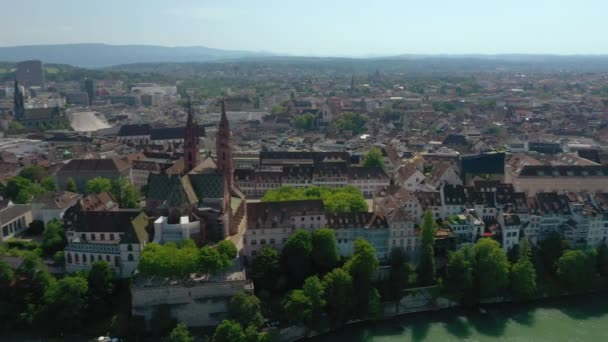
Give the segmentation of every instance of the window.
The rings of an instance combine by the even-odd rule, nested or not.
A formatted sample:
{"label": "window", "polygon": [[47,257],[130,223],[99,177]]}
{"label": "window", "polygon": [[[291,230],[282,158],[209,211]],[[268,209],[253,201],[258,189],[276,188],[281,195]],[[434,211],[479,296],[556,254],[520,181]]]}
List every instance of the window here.
{"label": "window", "polygon": [[109,264],[111,261],[111,259],[109,255],[106,255],[106,260]]}
{"label": "window", "polygon": [[110,240],[114,240],[114,234],[110,234]]}
{"label": "window", "polygon": [[87,255],[85,254],[83,254],[82,259],[83,264],[86,264],[87,262]]}
{"label": "window", "polygon": [[286,243],[287,239],[288,238],[282,238],[282,243]]}
{"label": "window", "polygon": [[273,238],[271,239],[270,239],[269,243],[273,245],[275,244],[275,239]]}
{"label": "window", "polygon": [[119,256],[115,256],[114,261],[116,267],[118,267],[120,264],[120,260]]}
{"label": "window", "polygon": [[257,245],[257,241],[256,240],[252,240],[251,243],[252,247],[253,246]]}
{"label": "window", "polygon": [[100,240],[105,240],[105,235],[103,232],[100,236]]}
{"label": "window", "polygon": [[134,258],[132,254],[129,254],[128,257],[128,261],[132,262],[133,260],[134,262]]}
{"label": "window", "polygon": [[130,243],[127,247],[128,252],[129,251],[133,251],[133,247]]}
{"label": "window", "polygon": [[81,234],[81,238],[82,240],[86,240],[86,234],[82,233],[84,234]]}
{"label": "window", "polygon": [[96,234],[92,233],[90,235],[92,241],[95,241],[96,239]]}
{"label": "window", "polygon": [[80,261],[79,254],[75,254],[74,256],[75,260],[75,264],[76,262],[77,264],[81,262]]}
{"label": "window", "polygon": [[266,240],[265,239],[261,239],[260,243],[261,245],[265,245],[266,244]]}
{"label": "window", "polygon": [[98,254],[98,261],[102,261],[102,255],[100,254]]}
{"label": "window", "polygon": [[67,253],[67,263],[71,264],[72,262],[72,257],[71,253]]}
{"label": "window", "polygon": [[257,255],[257,251],[252,251],[251,254],[252,256],[256,256]]}

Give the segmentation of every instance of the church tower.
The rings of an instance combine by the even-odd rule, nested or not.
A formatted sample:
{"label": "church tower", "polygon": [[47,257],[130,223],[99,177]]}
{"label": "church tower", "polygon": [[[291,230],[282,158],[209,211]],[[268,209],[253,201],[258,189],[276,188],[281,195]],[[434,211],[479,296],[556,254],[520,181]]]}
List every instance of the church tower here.
{"label": "church tower", "polygon": [[232,155],[232,144],[231,146],[232,135],[226,113],[226,108],[224,99],[222,99],[221,108],[221,118],[218,129],[216,138],[217,170],[225,176],[228,188],[232,188],[234,175],[234,169]]}
{"label": "church tower", "polygon": [[196,167],[200,160],[199,149],[200,151],[199,136],[199,127],[194,118],[191,106],[190,98],[188,98],[188,113],[187,122],[185,130],[184,143],[183,147],[184,155],[184,174],[186,174]]}

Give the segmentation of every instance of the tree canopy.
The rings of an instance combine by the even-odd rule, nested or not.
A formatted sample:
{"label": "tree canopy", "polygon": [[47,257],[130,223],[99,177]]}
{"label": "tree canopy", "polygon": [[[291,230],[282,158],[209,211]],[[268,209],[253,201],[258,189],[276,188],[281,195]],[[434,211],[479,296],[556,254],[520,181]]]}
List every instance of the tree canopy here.
{"label": "tree canopy", "polygon": [[536,271],[531,260],[531,253],[529,243],[524,238],[520,244],[519,256],[516,262],[512,265],[511,274],[511,288],[512,292],[515,297],[524,299],[532,297],[536,292]]}
{"label": "tree canopy", "polygon": [[333,189],[326,187],[313,187],[303,188],[297,187],[283,186],[279,188],[267,191],[261,199],[264,202],[290,201],[297,200],[318,199],[322,199],[326,213],[359,212],[366,212],[368,208],[364,196],[358,188],[352,186],[348,186],[337,189]]}
{"label": "tree canopy", "polygon": [[561,279],[568,289],[576,291],[583,290],[587,284],[591,283],[596,269],[595,254],[590,252],[586,252],[581,250],[568,250],[557,260],[557,273],[560,279]]}
{"label": "tree canopy", "polygon": [[498,295],[499,291],[507,287],[509,283],[509,277],[510,265],[506,254],[497,241],[487,238],[482,238],[474,245],[475,261],[475,272],[478,290],[482,298],[492,297]]}
{"label": "tree canopy", "polygon": [[261,305],[260,301],[256,296],[247,294],[243,292],[239,292],[231,298],[228,306],[229,316],[244,327],[253,326],[257,328],[263,323],[263,317],[261,311]]}
{"label": "tree canopy", "polygon": [[67,191],[77,193],[78,191],[77,186],[74,179],[71,177],[69,177],[66,182],[65,191]]}
{"label": "tree canopy", "polygon": [[308,113],[300,115],[296,118],[295,123],[296,127],[299,129],[309,131],[314,129],[315,125],[315,116],[312,114]]}
{"label": "tree canopy", "polygon": [[355,136],[365,131],[365,125],[367,121],[366,117],[360,114],[351,112],[344,112],[339,119],[334,122],[335,127],[342,131],[352,131]]}
{"label": "tree canopy", "polygon": [[341,268],[337,268],[326,274],[323,279],[323,283],[325,290],[325,297],[327,308],[327,312],[333,326],[340,326],[350,318],[353,305],[354,292],[353,287],[353,282],[352,278],[348,272]]}
{"label": "tree canopy", "polygon": [[307,230],[298,230],[289,237],[282,251],[282,264],[284,272],[289,275],[289,280],[291,284],[292,288],[300,286],[307,276],[308,277],[311,273],[312,240],[311,235]]}
{"label": "tree canopy", "polygon": [[431,211],[427,210],[424,214],[423,223],[421,227],[421,237],[420,260],[418,266],[418,276],[419,280],[422,285],[430,285],[434,284],[436,276],[434,248],[435,232],[435,223]]}
{"label": "tree canopy", "polygon": [[86,183],[86,193],[89,194],[98,194],[105,191],[110,191],[112,188],[112,184],[110,180],[106,178],[101,177],[97,177],[90,180]]}
{"label": "tree canopy", "polygon": [[315,230],[312,234],[312,260],[317,269],[322,272],[328,271],[334,268],[339,261],[340,257],[334,230],[325,228]]}
{"label": "tree canopy", "polygon": [[143,275],[164,277],[181,278],[185,278],[190,274],[196,272],[198,268],[199,256],[199,251],[195,246],[189,245],[185,245],[180,248],[176,243],[168,243],[161,245],[154,243],[148,243],[145,247],[141,254],[138,269]]}
{"label": "tree canopy", "polygon": [[369,167],[384,167],[384,161],[383,156],[381,150],[376,147],[372,147],[367,153],[364,158],[363,163],[364,166]]}
{"label": "tree canopy", "polygon": [[347,262],[344,267],[350,274],[353,280],[353,285],[355,292],[355,299],[360,317],[366,317],[369,313],[369,303],[370,293],[372,290],[372,277],[378,268],[379,262],[376,256],[376,251],[372,245],[366,240],[359,238],[354,241],[354,252]]}
{"label": "tree canopy", "polygon": [[195,340],[194,339],[190,334],[185,324],[181,323],[180,323],[176,325],[176,326],[171,332],[169,336],[165,339],[165,342],[192,342]]}
{"label": "tree canopy", "polygon": [[254,282],[256,290],[273,292],[273,291],[277,290],[279,275],[281,271],[281,255],[277,250],[269,246],[264,246],[258,253],[253,263],[250,274]]}

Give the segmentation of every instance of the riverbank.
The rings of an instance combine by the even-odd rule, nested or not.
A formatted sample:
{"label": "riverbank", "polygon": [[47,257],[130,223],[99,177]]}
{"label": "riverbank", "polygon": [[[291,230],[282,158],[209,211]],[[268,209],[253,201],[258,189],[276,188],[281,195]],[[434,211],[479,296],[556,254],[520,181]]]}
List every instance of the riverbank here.
{"label": "riverbank", "polygon": [[608,304],[608,293],[580,295],[542,299],[528,302],[487,304],[482,306],[487,313],[482,313],[477,309],[451,308],[438,311],[428,311],[403,315],[385,320],[363,322],[346,325],[342,329],[307,339],[307,341],[324,342],[341,340],[354,341],[401,341],[405,340],[420,341],[424,340],[441,341],[453,341],[465,339],[473,341],[483,341],[508,339],[510,341],[594,341],[608,340]]}

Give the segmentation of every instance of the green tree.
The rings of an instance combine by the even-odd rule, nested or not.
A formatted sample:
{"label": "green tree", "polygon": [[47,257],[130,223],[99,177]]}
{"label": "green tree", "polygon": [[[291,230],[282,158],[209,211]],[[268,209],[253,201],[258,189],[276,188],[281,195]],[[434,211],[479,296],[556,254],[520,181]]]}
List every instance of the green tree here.
{"label": "green tree", "polygon": [[597,260],[598,272],[603,276],[604,276],[608,275],[608,247],[604,244],[602,244],[597,250]]}
{"label": "green tree", "polygon": [[183,278],[187,277],[192,273],[196,273],[200,266],[200,253],[192,241],[190,240],[191,243],[184,243],[179,247],[173,243],[168,243],[161,245],[154,243],[148,243],[145,247],[140,256],[138,268],[142,275],[175,278]]}
{"label": "green tree", "polygon": [[165,342],[193,342],[194,340],[185,324],[181,323],[180,323],[176,325],[176,326],[171,332],[169,336],[165,339]]}
{"label": "green tree", "polygon": [[237,253],[238,253],[237,249],[233,242],[230,240],[223,240],[218,243],[216,247],[221,256],[224,258],[224,267],[228,267],[232,266],[233,262],[233,260],[237,257]]}
{"label": "green tree", "polygon": [[285,299],[283,305],[286,316],[290,321],[297,323],[305,323],[310,321],[312,317],[312,304],[310,299],[305,295],[304,291],[297,289],[290,292]]}
{"label": "green tree", "polygon": [[339,261],[340,257],[334,230],[325,228],[315,230],[312,234],[312,260],[318,270],[322,272],[326,272],[334,268]]}
{"label": "green tree", "polygon": [[213,342],[245,342],[246,340],[245,332],[239,323],[235,321],[231,320],[223,320],[216,328],[214,334],[212,338]]}
{"label": "green tree", "polygon": [[364,158],[363,163],[364,166],[369,167],[380,167],[384,168],[384,159],[381,150],[376,147],[372,147],[367,153]]}
{"label": "green tree", "polygon": [[45,255],[50,256],[54,255],[57,252],[63,250],[66,245],[66,243],[62,221],[57,220],[53,220],[47,224],[47,228],[44,234],[42,243],[41,247]]}
{"label": "green tree", "polygon": [[40,313],[39,321],[46,325],[51,331],[60,332],[67,332],[74,331],[81,326],[86,308],[86,297],[88,289],[87,283],[85,279],[79,276],[69,276],[59,280],[51,286],[44,295],[44,306]]}
{"label": "green tree", "polygon": [[281,257],[279,252],[275,249],[265,245],[258,253],[252,265],[251,276],[255,285],[256,291],[266,291],[273,292],[277,289],[278,279],[281,268]]}
{"label": "green tree", "polygon": [[199,270],[203,273],[211,274],[215,274],[224,268],[224,260],[222,256],[217,249],[209,246],[204,246],[206,247],[201,248],[200,255],[200,259]]}
{"label": "green tree", "polygon": [[307,113],[308,114],[303,114],[297,117],[295,123],[295,124],[298,129],[305,130],[309,131],[314,129],[315,117],[313,114]]}
{"label": "green tree", "polygon": [[379,265],[379,262],[376,256],[376,251],[372,245],[367,241],[361,238],[357,238],[354,243],[354,253],[345,265],[345,269],[347,269],[352,277],[353,281],[353,285],[355,292],[358,312],[360,317],[366,317],[369,313],[369,300],[370,292],[372,289],[371,283],[373,274],[377,269]]}
{"label": "green tree", "polygon": [[256,296],[247,294],[243,292],[240,292],[233,296],[230,301],[228,306],[229,316],[237,322],[246,327],[251,325],[258,327],[262,324],[263,318],[260,305],[261,305],[260,301]]}
{"label": "green tree", "polygon": [[520,244],[520,248],[518,260],[512,265],[511,274],[511,286],[512,292],[515,297],[524,299],[532,297],[536,292],[536,271],[531,260],[531,252],[529,244],[524,238]]}
{"label": "green tree", "polygon": [[44,222],[40,220],[34,220],[29,224],[28,229],[28,234],[35,235],[39,235],[43,233],[44,231]]}
{"label": "green tree", "polygon": [[463,248],[449,253],[444,286],[446,287],[446,291],[452,299],[456,300],[466,305],[473,304],[474,296],[474,251],[472,245],[465,245]]}
{"label": "green tree", "polygon": [[53,192],[54,191],[58,191],[58,187],[56,182],[54,178],[52,177],[45,177],[40,183],[41,187],[45,189],[44,190]]}
{"label": "green tree", "polygon": [[86,183],[86,193],[89,194],[98,194],[105,191],[110,191],[112,188],[112,183],[109,179],[101,177],[97,177],[90,180]]}
{"label": "green tree", "polygon": [[580,250],[568,250],[557,260],[557,273],[560,279],[565,284],[567,288],[573,291],[581,291],[586,289],[593,281],[593,277],[596,269],[595,258],[596,256],[591,253],[586,253]]}
{"label": "green tree", "polygon": [[302,283],[311,273],[311,263],[312,243],[311,234],[304,230],[299,230],[290,236],[283,249],[282,254],[282,262],[284,273],[287,274],[292,287],[299,287]]}
{"label": "green tree", "polygon": [[[4,293],[6,287],[8,287],[13,280],[15,275],[9,264],[3,260],[0,260],[0,294]],[[2,296],[0,295],[0,299]]]}
{"label": "green tree", "polygon": [[488,238],[482,238],[474,245],[475,261],[475,275],[477,283],[477,289],[482,298],[492,297],[498,295],[500,291],[508,286],[509,280],[509,273],[510,265],[505,252],[496,241]]}
{"label": "green tree", "polygon": [[339,327],[350,318],[354,296],[353,281],[349,273],[340,268],[337,268],[326,274],[323,279],[323,283],[325,290],[325,298],[327,305],[327,312],[330,318],[332,326]]}
{"label": "green tree", "polygon": [[396,300],[400,300],[402,290],[415,282],[416,276],[413,265],[410,263],[406,254],[402,247],[394,247],[391,251],[389,262],[390,260],[389,288],[390,297]]}
{"label": "green tree", "polygon": [[434,285],[436,276],[434,249],[435,229],[435,225],[431,211],[427,210],[424,215],[423,222],[421,229],[421,242],[420,255],[418,267],[418,277],[421,285]]}
{"label": "green tree", "polygon": [[92,265],[90,270],[87,275],[88,294],[88,298],[90,317],[104,317],[110,313],[111,309],[111,301],[114,288],[114,273],[109,263],[102,261],[95,261]]}
{"label": "green tree", "polygon": [[360,190],[353,186],[348,186],[337,189],[333,189],[326,187],[319,187],[297,188],[288,186],[284,186],[277,189],[267,191],[261,200],[265,202],[290,201],[296,200],[315,199],[322,199],[326,213],[357,212],[367,212],[368,208],[364,197]]}
{"label": "green tree", "polygon": [[24,168],[23,168],[21,172],[20,171],[19,176],[27,179],[34,183],[40,183],[47,176],[47,172],[46,171],[43,167],[39,166],[29,166]]}
{"label": "green tree", "polygon": [[357,113],[349,112],[344,112],[340,118],[336,120],[334,124],[339,130],[344,131],[352,131],[355,136],[363,132],[364,132],[365,128],[364,128],[367,121],[367,118]]}
{"label": "green tree", "polygon": [[310,299],[313,309],[313,313],[317,314],[321,312],[325,306],[326,302],[324,298],[324,287],[320,279],[316,276],[311,276],[305,280],[304,284],[302,289],[305,295]]}
{"label": "green tree", "polygon": [[369,313],[368,315],[373,318],[377,318],[381,316],[383,308],[382,306],[381,297],[379,292],[376,288],[372,288],[369,295],[368,302],[369,309]]}
{"label": "green tree", "polygon": [[140,196],[138,191],[136,187],[128,182],[126,178],[120,177],[111,181],[109,190],[118,202],[120,207],[125,208],[137,208]]}
{"label": "green tree", "polygon": [[551,273],[555,274],[557,267],[557,262],[564,252],[568,247],[567,241],[563,240],[559,234],[556,232],[539,242],[540,255],[541,255],[546,269]]}
{"label": "green tree", "polygon": [[76,184],[73,178],[71,177],[69,177],[66,182],[65,191],[67,191],[77,193],[78,191]]}

